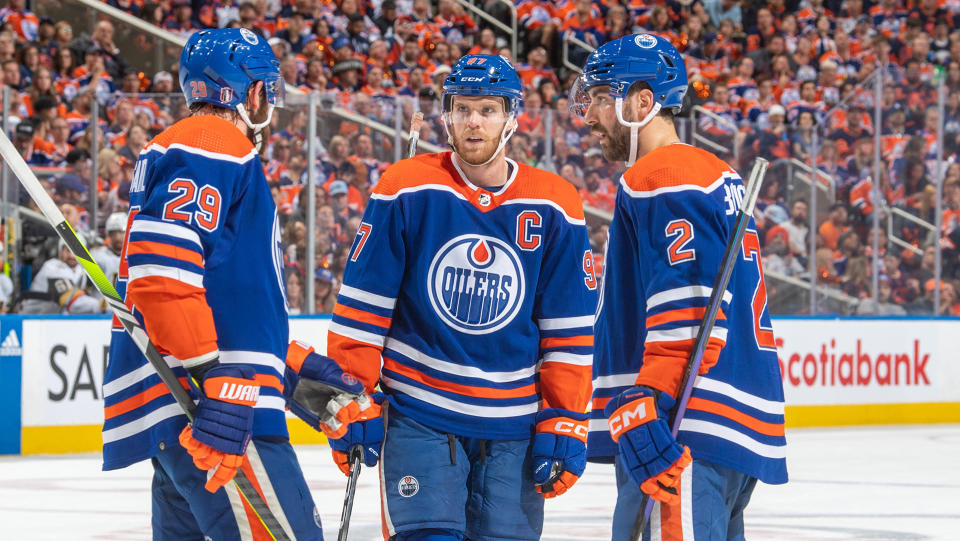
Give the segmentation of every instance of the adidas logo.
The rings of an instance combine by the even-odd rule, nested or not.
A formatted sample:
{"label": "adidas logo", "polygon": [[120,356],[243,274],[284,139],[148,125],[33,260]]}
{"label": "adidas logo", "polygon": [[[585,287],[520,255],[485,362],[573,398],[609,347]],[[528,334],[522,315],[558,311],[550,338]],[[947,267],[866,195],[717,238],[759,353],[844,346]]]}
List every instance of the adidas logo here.
{"label": "adidas logo", "polygon": [[0,356],[20,355],[22,352],[20,343],[15,330],[11,330],[0,344]]}

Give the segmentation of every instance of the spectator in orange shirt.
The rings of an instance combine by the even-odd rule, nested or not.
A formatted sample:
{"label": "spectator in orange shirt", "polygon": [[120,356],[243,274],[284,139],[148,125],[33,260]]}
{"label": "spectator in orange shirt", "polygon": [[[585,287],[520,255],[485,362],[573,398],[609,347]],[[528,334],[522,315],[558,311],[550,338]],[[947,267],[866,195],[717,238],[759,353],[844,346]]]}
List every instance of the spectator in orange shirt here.
{"label": "spectator in orange shirt", "polygon": [[841,202],[837,202],[830,206],[828,219],[823,222],[819,228],[818,231],[824,245],[832,250],[837,249],[840,236],[850,230],[848,223],[849,215],[845,204]]}

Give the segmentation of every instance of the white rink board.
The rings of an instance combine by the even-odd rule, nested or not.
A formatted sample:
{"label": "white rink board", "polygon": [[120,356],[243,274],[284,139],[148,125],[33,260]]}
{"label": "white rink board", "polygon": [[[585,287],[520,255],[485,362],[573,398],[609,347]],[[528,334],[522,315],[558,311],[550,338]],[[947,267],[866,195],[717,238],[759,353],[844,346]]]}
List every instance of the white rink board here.
{"label": "white rink board", "polygon": [[956,355],[960,348],[960,322],[943,320],[866,320],[774,319],[774,331],[777,339],[786,403],[791,406],[816,405],[960,402],[960,364]]}
{"label": "white rink board", "polygon": [[[960,402],[960,324],[951,320],[817,319],[774,319],[774,330],[778,340],[787,406],[827,406],[834,405]],[[103,422],[102,381],[106,347],[109,343],[110,319],[27,319],[23,321],[22,396],[22,425],[27,426],[97,425]],[[306,317],[290,319],[291,336],[315,347],[321,353],[325,352],[328,318]],[[883,377],[887,357],[899,375],[895,378],[876,378],[878,362]],[[846,379],[859,364],[861,378]],[[870,363],[870,379],[865,377]]]}

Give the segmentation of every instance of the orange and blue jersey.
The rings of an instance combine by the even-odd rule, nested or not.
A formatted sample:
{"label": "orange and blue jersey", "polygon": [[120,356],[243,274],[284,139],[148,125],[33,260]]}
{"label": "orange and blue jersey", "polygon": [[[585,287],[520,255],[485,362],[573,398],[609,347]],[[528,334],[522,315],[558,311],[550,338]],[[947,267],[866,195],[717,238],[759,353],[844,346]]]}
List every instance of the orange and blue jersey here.
{"label": "orange and blue jersey", "polygon": [[0,10],[0,22],[10,24],[21,40],[31,42],[37,40],[38,35],[39,19],[34,13],[24,10],[17,10],[10,7],[5,7]]}
{"label": "orange and blue jersey", "polygon": [[[618,454],[602,410],[611,399],[633,385],[645,385],[677,396],[682,374],[689,357],[743,197],[744,186],[733,168],[705,150],[679,143],[658,148],[641,158],[622,176],[610,227],[595,332],[594,388],[588,445],[588,459],[598,462],[610,462]],[[709,372],[698,377],[677,439],[691,448],[693,457],[734,469],[769,483],[786,483],[783,393],[775,341],[767,308],[756,226],[752,218],[703,356]]]}
{"label": "orange and blue jersey", "polygon": [[[130,191],[131,208],[116,289],[132,309],[163,358],[185,386],[186,367],[213,360],[252,366],[262,388],[255,409],[253,435],[286,437],[282,383],[288,339],[287,308],[282,277],[282,259],[278,215],[256,150],[241,131],[225,120],[209,115],[184,118],[149,142],[139,155]],[[152,456],[166,445],[175,445],[187,420],[155,372],[115,318],[105,382],[104,469],[117,469]]]}
{"label": "orange and blue jersey", "polygon": [[532,432],[535,414],[543,407],[585,412],[590,392],[596,281],[581,201],[574,187],[559,177],[509,160],[510,175],[505,185],[495,192],[470,184],[448,153],[422,155],[396,163],[386,169],[369,201],[351,250],[329,330],[327,353],[372,390],[378,382],[393,406],[425,426],[452,434],[498,440],[528,439]]}

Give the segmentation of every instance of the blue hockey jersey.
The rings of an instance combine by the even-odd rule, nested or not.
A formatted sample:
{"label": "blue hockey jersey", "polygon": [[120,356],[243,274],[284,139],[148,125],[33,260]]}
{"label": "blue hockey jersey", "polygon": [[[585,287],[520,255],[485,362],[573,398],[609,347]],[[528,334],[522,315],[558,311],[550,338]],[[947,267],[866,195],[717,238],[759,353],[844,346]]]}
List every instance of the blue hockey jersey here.
{"label": "blue hockey jersey", "polygon": [[510,440],[530,438],[535,414],[542,408],[555,407],[585,412],[590,393],[596,283],[581,202],[575,188],[557,176],[509,160],[511,178],[497,193],[470,184],[448,153],[423,155],[396,163],[384,172],[369,202],[351,251],[328,335],[328,354],[372,389],[379,382],[394,407],[423,424],[447,433],[487,439]]}
{"label": "blue hockey jersey", "polygon": [[[609,234],[596,327],[593,406],[588,444],[590,461],[611,461],[617,450],[609,434],[603,407],[622,391],[638,383],[676,395],[686,364],[743,197],[743,182],[731,167],[707,151],[680,143],[658,148],[637,161],[621,178]],[[776,349],[767,306],[756,230],[750,223],[703,360],[706,365],[716,363],[707,374],[698,376],[677,440],[690,447],[693,457],[735,469],[769,483],[786,483],[783,392]]]}
{"label": "blue hockey jersey", "polygon": [[[187,388],[184,366],[218,357],[221,362],[253,365],[261,388],[254,419],[254,435],[286,436],[282,382],[288,338],[287,307],[283,285],[279,223],[276,210],[257,152],[243,133],[232,124],[215,116],[200,116],[183,119],[149,142],[138,158],[130,193],[131,207],[118,280],[117,289],[140,320],[157,349]],[[105,382],[104,469],[117,469],[152,456],[165,445],[175,445],[187,419],[156,373],[115,318]]]}

